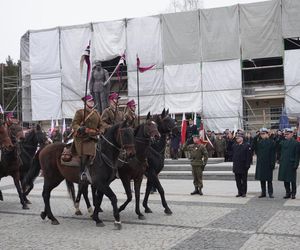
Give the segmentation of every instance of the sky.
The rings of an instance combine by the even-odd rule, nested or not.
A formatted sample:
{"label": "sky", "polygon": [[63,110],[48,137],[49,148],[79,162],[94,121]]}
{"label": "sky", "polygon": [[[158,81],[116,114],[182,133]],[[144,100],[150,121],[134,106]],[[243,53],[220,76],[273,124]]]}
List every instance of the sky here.
{"label": "sky", "polygon": [[[0,63],[4,62],[9,54],[15,62],[19,59],[20,53],[20,37],[28,30],[36,30],[61,26],[73,25],[86,23],[112,20],[153,15],[158,14],[165,13],[170,10],[170,4],[172,0],[83,0],[0,0],[0,7],[1,11],[0,20]],[[261,1],[263,0],[202,0],[202,7],[209,8],[232,5],[238,3],[244,3]]]}

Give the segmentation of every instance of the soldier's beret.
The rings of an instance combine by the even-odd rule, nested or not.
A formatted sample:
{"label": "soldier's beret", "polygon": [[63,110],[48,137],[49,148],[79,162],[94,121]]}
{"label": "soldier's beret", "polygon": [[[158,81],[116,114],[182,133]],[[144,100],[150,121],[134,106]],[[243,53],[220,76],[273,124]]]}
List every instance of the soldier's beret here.
{"label": "soldier's beret", "polygon": [[109,100],[116,100],[120,98],[119,94],[115,92],[113,92],[109,95],[108,99],[109,97]]}
{"label": "soldier's beret", "polygon": [[84,101],[88,101],[93,100],[93,96],[91,95],[87,95],[81,98],[83,102]]}

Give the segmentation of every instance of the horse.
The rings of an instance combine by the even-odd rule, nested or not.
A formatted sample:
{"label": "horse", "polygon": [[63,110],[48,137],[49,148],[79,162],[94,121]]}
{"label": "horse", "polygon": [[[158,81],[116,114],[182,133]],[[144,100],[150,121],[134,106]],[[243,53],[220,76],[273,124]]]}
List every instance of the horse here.
{"label": "horse", "polygon": [[152,143],[151,146],[147,152],[148,167],[145,174],[147,178],[146,190],[143,202],[143,205],[145,209],[145,213],[152,213],[152,211],[148,205],[148,200],[150,193],[152,187],[155,187],[158,191],[160,195],[162,204],[165,209],[164,211],[166,215],[171,215],[172,213],[171,209],[168,206],[165,197],[163,188],[159,180],[158,175],[162,170],[164,166],[164,159],[166,144],[167,135],[176,127],[175,121],[169,116],[168,111],[164,109],[160,115],[155,115],[154,120],[158,126],[158,130],[161,135],[160,139],[156,143]]}
{"label": "horse", "polygon": [[[97,142],[96,155],[90,167],[90,172],[92,180],[92,184],[96,190],[95,209],[92,218],[96,222],[96,226],[104,226],[98,215],[100,205],[98,197],[99,192],[105,194],[110,200],[113,208],[113,212],[115,219],[115,226],[117,229],[121,229],[121,224],[120,217],[117,205],[117,199],[115,194],[109,186],[111,182],[115,179],[116,170],[115,165],[118,160],[121,160],[120,156],[128,158],[135,156],[134,138],[133,129],[128,126],[126,120],[109,128],[104,134],[100,136],[101,139]],[[50,205],[50,197],[51,191],[61,183],[65,178],[68,183],[79,183],[79,167],[72,167],[61,164],[60,156],[66,144],[62,143],[57,143],[48,145],[43,149],[41,151],[39,156],[40,162],[44,175],[44,184],[42,194],[45,206],[44,211],[41,212],[41,218],[45,220],[46,216],[51,220],[51,225],[58,225],[59,223],[52,213]],[[75,202],[74,197],[72,195],[73,202]],[[68,191],[70,192],[69,188],[68,184]]]}
{"label": "horse", "polygon": [[[20,161],[18,156],[18,152],[17,145],[13,144],[11,139],[9,136],[8,130],[3,121],[1,121],[0,124],[0,143],[1,151],[0,174],[0,179],[9,175],[13,177],[14,183],[16,187],[19,197],[23,209],[30,209],[25,201],[24,195],[21,187],[20,178]],[[2,191],[0,195],[1,200],[3,200]]]}
{"label": "horse", "polygon": [[126,162],[125,164],[118,167],[118,173],[123,185],[127,196],[127,200],[119,207],[119,212],[123,211],[132,199],[132,194],[130,185],[130,181],[134,179],[135,203],[135,211],[141,221],[145,219],[144,215],[140,211],[140,189],[144,174],[146,170],[147,166],[147,152],[149,148],[152,141],[157,140],[160,136],[158,131],[157,124],[150,119],[150,113],[148,113],[145,123],[138,126],[135,130],[135,139],[136,157],[130,161]]}
{"label": "horse", "polygon": [[[24,189],[25,200],[28,205],[31,202],[27,198],[27,196],[34,186],[33,181],[36,176],[37,177],[39,173],[39,169],[35,172],[30,172],[31,167],[33,164],[37,164],[39,151],[43,146],[44,147],[47,141],[47,136],[42,130],[39,124],[34,128],[33,128],[27,132],[24,139],[19,142],[20,154],[21,163],[20,172],[20,177],[22,185],[23,191]],[[34,179],[30,176],[33,175]]]}

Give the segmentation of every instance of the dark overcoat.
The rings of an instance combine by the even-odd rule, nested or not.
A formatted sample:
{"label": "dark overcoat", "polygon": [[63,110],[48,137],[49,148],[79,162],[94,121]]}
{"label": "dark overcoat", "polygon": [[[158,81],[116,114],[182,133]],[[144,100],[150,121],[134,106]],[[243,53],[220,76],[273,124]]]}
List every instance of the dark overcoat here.
{"label": "dark overcoat", "polygon": [[233,172],[237,174],[242,174],[247,173],[247,172],[250,167],[252,155],[251,151],[251,147],[248,143],[244,143],[240,144],[235,143],[233,146],[233,154],[232,158],[233,162]]}
{"label": "dark overcoat", "polygon": [[272,181],[273,177],[273,170],[275,167],[275,161],[276,157],[275,144],[273,140],[269,138],[267,139],[262,139],[256,142],[254,150],[256,151],[257,159],[255,177],[256,180],[265,181]]}
{"label": "dark overcoat", "polygon": [[280,158],[280,165],[279,169],[278,178],[279,181],[290,182],[296,182],[296,171],[298,167],[299,163],[299,142],[298,142],[293,138],[290,139],[281,141],[280,146],[281,157]]}

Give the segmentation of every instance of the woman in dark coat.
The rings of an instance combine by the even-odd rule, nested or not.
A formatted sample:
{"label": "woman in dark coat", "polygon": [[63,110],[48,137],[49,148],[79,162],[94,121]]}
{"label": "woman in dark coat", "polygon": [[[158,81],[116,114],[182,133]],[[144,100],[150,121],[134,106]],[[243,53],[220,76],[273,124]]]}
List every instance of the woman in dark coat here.
{"label": "woman in dark coat", "polygon": [[256,142],[254,147],[257,157],[256,169],[255,178],[256,180],[260,180],[261,185],[261,189],[262,191],[260,196],[258,197],[261,198],[266,197],[266,181],[268,184],[268,193],[270,198],[274,198],[273,195],[273,187],[272,183],[273,177],[273,170],[275,167],[275,160],[276,156],[275,149],[275,144],[273,140],[269,138],[268,130],[266,128],[262,128],[260,131],[260,137],[261,139]]}
{"label": "woman in dark coat", "polygon": [[[295,199],[296,193],[296,179],[297,173],[296,173],[299,163],[299,157],[300,159],[299,152],[299,142],[296,141],[293,137],[293,130],[289,129],[286,129],[285,134],[285,140],[283,140],[280,144],[281,154],[279,171],[278,176],[278,180],[280,181],[284,181],[284,185],[286,190],[286,196],[284,196],[285,199],[290,198]],[[292,186],[292,190],[291,192],[291,188]]]}

